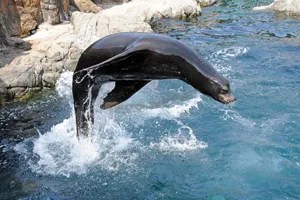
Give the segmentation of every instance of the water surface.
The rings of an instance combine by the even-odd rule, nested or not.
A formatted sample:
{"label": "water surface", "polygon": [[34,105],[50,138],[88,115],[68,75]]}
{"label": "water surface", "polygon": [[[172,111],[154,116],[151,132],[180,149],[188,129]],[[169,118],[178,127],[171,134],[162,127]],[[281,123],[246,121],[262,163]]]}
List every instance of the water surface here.
{"label": "water surface", "polygon": [[[300,199],[300,96],[299,92],[300,84],[300,17],[287,17],[281,14],[252,12],[254,6],[270,3],[270,1],[223,1],[212,7],[203,9],[202,16],[188,21],[162,20],[153,25],[156,31],[178,39],[187,44],[208,61],[222,74],[230,80],[232,89],[238,100],[233,105],[225,106],[197,92],[190,86],[177,80],[154,81],[128,101],[116,108],[104,111],[97,109],[94,135],[91,140],[77,140],[75,136],[75,127],[70,89],[72,72],[64,73],[55,92],[51,92],[26,104],[11,105],[0,111],[0,130],[2,134],[0,166],[0,194],[2,199],[136,199],[207,199],[211,200],[228,199]],[[19,134],[36,135],[20,142]],[[107,85],[106,89],[100,91],[102,96],[114,85]]]}

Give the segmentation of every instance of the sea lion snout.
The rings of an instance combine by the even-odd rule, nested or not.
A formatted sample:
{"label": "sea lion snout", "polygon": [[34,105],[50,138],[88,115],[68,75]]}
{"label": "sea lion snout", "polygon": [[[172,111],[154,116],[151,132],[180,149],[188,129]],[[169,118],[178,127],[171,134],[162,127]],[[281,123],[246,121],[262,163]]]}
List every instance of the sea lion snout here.
{"label": "sea lion snout", "polygon": [[228,104],[234,102],[236,99],[236,97],[230,93],[225,93],[227,94],[220,94],[219,93],[218,98],[217,100],[224,104]]}

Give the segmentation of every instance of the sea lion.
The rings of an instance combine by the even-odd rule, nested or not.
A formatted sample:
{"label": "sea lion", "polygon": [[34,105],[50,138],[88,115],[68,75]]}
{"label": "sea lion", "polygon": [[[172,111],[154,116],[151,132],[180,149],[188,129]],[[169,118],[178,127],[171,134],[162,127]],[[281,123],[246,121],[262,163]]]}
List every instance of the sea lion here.
{"label": "sea lion", "polygon": [[226,104],[235,101],[235,97],[231,94],[229,82],[222,76],[209,64],[201,58],[191,49],[179,41],[167,36],[158,34],[129,32],[130,33],[118,33],[107,36],[97,41],[86,49],[82,54],[79,60],[73,76],[73,93],[77,132],[78,137],[82,135],[89,136],[93,122],[93,105],[101,86],[105,83],[115,81],[115,88],[104,98],[104,102],[100,107],[104,109],[110,108],[119,104],[125,101],[152,80],[163,79],[179,79],[189,84],[202,93],[209,96],[222,103]]}

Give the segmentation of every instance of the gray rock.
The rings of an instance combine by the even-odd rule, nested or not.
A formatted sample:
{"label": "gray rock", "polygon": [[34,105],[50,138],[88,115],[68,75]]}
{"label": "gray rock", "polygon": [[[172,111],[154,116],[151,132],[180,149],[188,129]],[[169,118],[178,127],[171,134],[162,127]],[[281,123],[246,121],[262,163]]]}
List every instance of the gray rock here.
{"label": "gray rock", "polygon": [[43,17],[44,21],[50,24],[56,24],[60,23],[59,10],[57,6],[58,5],[58,1],[56,0],[51,1],[45,0],[41,0],[41,5]]}
{"label": "gray rock", "polygon": [[64,20],[68,20],[70,15],[70,4],[69,0],[51,0],[53,1],[45,0],[41,0],[41,7],[44,21],[50,24],[57,24],[63,21]]}
{"label": "gray rock", "polygon": [[72,0],[73,5],[78,8],[79,11],[89,13],[97,13],[102,10],[102,8],[93,3],[91,0]]}
{"label": "gray rock", "polygon": [[276,11],[285,13],[288,15],[300,15],[300,0],[274,0],[274,2],[269,5],[265,6],[254,7],[253,10],[256,11]]}
{"label": "gray rock", "polygon": [[37,68],[34,67],[33,64],[28,63],[24,63],[23,65],[22,63],[22,68],[17,68],[5,67],[0,69],[0,73],[6,78],[1,78],[2,83],[4,84],[7,89],[9,89],[19,87],[30,87],[30,88],[34,87],[38,87],[42,86],[41,83],[41,79],[42,73],[41,69]]}
{"label": "gray rock", "polygon": [[72,16],[72,22],[75,31],[78,35],[78,39],[75,44],[84,50],[85,48],[95,41],[107,35],[119,32],[128,32],[132,31],[147,32],[153,32],[149,24],[150,23],[161,18],[187,17],[200,14],[200,8],[195,0],[185,0],[184,2],[181,0],[167,0],[163,1],[159,0],[152,0],[151,2],[146,0],[134,0],[134,1],[107,9],[97,14],[74,12]]}
{"label": "gray rock", "polygon": [[46,58],[52,61],[52,62],[61,61],[65,56],[67,52],[64,52],[64,48],[63,50],[56,42],[52,42],[51,46],[48,49],[46,54]]}
{"label": "gray rock", "polygon": [[20,16],[17,9],[16,4],[14,1],[10,0],[2,0],[0,4],[0,26],[2,26],[2,29],[5,29],[7,35],[10,36],[17,36],[21,35],[21,25]]}
{"label": "gray rock", "polygon": [[0,15],[0,48],[2,48],[6,46],[8,46],[7,32],[6,29],[5,24],[4,26],[2,15]]}
{"label": "gray rock", "polygon": [[97,4],[111,4],[122,3],[126,3],[130,1],[131,0],[96,0],[92,1],[95,2]]}
{"label": "gray rock", "polygon": [[205,7],[212,6],[212,5],[217,3],[219,1],[217,0],[197,0],[197,1],[200,5],[201,7]]}
{"label": "gray rock", "polygon": [[45,73],[43,76],[43,86],[46,87],[54,87],[56,83],[59,78],[61,73],[57,72],[47,72],[49,73]]}

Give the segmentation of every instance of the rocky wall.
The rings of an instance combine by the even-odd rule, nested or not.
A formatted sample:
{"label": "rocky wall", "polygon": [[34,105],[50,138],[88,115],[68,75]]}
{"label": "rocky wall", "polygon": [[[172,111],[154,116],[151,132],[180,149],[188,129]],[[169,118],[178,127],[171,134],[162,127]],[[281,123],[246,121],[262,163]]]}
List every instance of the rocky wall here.
{"label": "rocky wall", "polygon": [[20,16],[21,32],[21,36],[24,37],[29,35],[36,29],[39,24],[43,22],[42,11],[40,5],[40,0],[14,0],[17,6],[17,9]]}
{"label": "rocky wall", "polygon": [[8,36],[17,36],[21,35],[21,27],[20,16],[18,12],[16,3],[14,1],[10,0],[1,0],[0,3],[0,13],[1,19],[0,23],[2,24],[2,29],[3,31],[4,29]]}

